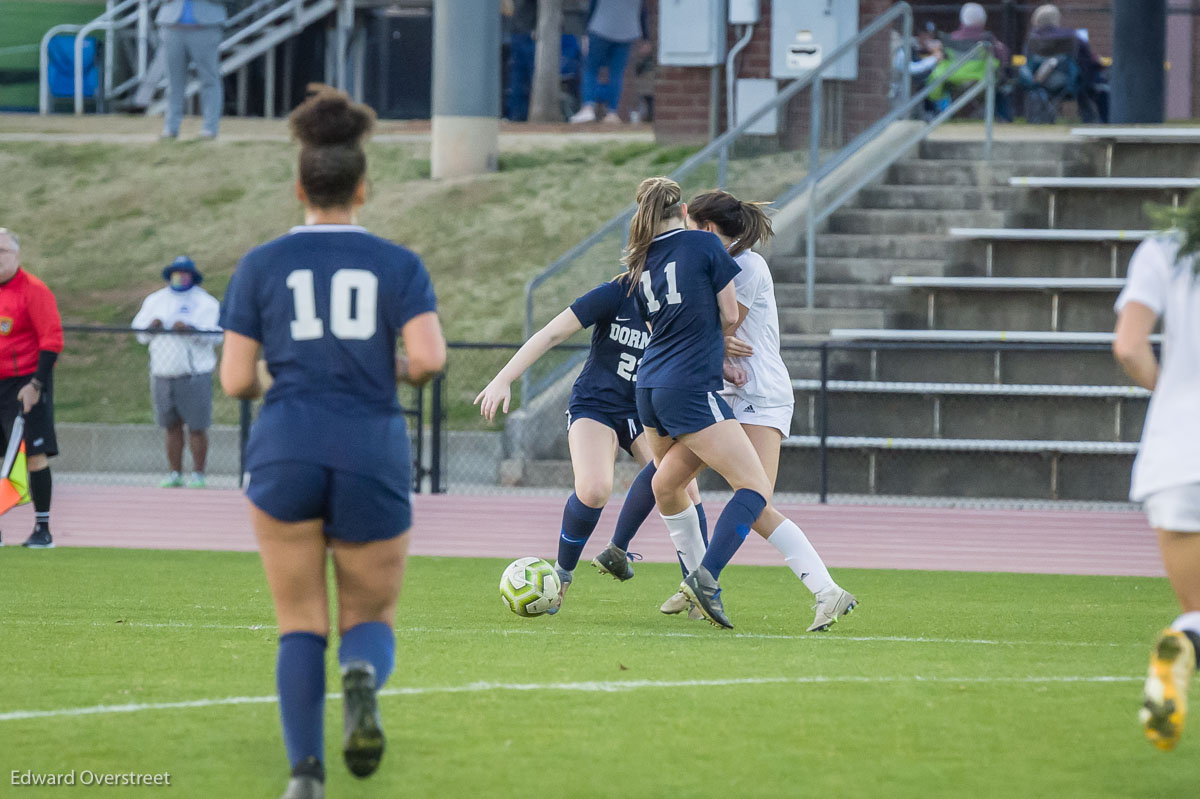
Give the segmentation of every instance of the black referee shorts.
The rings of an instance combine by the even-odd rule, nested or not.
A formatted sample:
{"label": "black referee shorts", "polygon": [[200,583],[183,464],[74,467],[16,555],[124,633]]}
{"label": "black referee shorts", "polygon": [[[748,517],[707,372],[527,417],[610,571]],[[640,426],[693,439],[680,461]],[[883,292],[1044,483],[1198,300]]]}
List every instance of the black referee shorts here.
{"label": "black referee shorts", "polygon": [[[54,456],[58,454],[53,415],[53,377],[44,384],[39,401],[25,417],[24,437],[27,455],[40,454]],[[3,434],[5,448],[10,438],[14,423],[23,407],[17,397],[19,390],[29,383],[34,375],[29,375],[0,379],[0,430]],[[0,447],[0,454],[5,450]]]}

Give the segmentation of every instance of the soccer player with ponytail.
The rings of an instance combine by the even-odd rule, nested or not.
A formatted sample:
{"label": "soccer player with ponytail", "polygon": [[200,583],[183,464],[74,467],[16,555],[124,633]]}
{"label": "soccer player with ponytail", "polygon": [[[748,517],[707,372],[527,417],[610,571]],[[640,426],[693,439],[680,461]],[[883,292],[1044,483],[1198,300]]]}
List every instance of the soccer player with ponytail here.
{"label": "soccer player with ponytail", "polygon": [[[509,411],[511,384],[548,351],[582,329],[592,327],[591,346],[585,363],[572,388],[567,411],[568,444],[574,476],[574,490],[564,508],[555,568],[561,582],[561,596],[565,596],[585,544],[590,537],[613,490],[615,457],[619,446],[645,467],[653,459],[637,414],[634,390],[638,366],[649,334],[624,274],[583,294],[534,335],[518,351],[475,399],[483,417],[492,422],[498,410]],[[591,561],[602,572],[624,582],[634,576],[627,547],[635,533],[653,509],[655,501],[650,486],[653,464],[638,475],[625,498],[611,543]],[[693,480],[687,487],[688,496],[699,509],[699,492]]]}
{"label": "soccer player with ponytail", "polygon": [[769,504],[773,486],[753,445],[721,393],[724,375],[740,383],[744,375],[725,359],[725,332],[732,333],[741,321],[734,278],[741,270],[716,234],[686,228],[688,210],[677,183],[659,176],[642,181],[636,193],[638,208],[632,221],[624,259],[631,282],[652,332],[639,373],[637,399],[639,413],[659,469],[653,479],[654,494],[664,518],[684,516],[689,504],[683,487],[701,463],[715,469],[735,491],[717,520],[709,547],[681,585],[681,591],[714,624],[731,629],[732,623],[725,614],[718,577],[752,528],[769,536],[788,521]]}
{"label": "soccer player with ponytail", "polygon": [[362,143],[376,118],[370,109],[327,87],[320,87],[290,115],[291,129],[301,144],[296,192],[305,210],[305,224],[243,256],[223,299],[221,324],[225,331],[220,380],[230,397],[258,398],[265,388],[258,361],[263,358],[272,381],[247,443],[246,462],[251,519],[276,610],[280,637],[276,674],[284,741],[292,773],[283,799],[321,799],[324,795],[324,747],[325,657],[330,625],[326,578],[328,552],[332,551],[336,588],[344,727],[343,755],[350,772],[361,778],[376,771],[385,743],[376,696],[394,667],[396,606],[409,542],[411,469],[406,421],[397,399],[396,382],[422,384],[444,368],[445,350],[432,283],[420,259],[408,249],[372,235],[354,222],[366,198],[366,158]]}
{"label": "soccer player with ponytail", "polygon": [[[737,299],[738,319],[726,341],[726,354],[745,374],[745,382],[738,386],[726,380],[723,395],[753,446],[773,488],[777,479],[782,440],[790,435],[794,401],[792,383],[780,351],[780,330],[772,277],[765,259],[751,248],[774,235],[762,203],[745,202],[724,191],[710,191],[696,196],[687,207],[689,228],[715,233],[741,270],[733,279]],[[785,519],[776,530],[759,530],[766,540],[783,555],[788,566],[815,596],[815,617],[807,631],[825,630],[857,605],[857,598],[839,587],[803,531],[792,521]],[[663,604],[663,613],[680,612],[687,604],[680,592]]]}

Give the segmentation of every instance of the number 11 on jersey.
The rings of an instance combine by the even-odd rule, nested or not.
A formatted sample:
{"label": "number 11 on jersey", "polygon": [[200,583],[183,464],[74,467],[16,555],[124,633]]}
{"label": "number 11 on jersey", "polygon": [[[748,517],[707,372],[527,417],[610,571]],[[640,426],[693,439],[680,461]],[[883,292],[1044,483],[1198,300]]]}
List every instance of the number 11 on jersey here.
{"label": "number 11 on jersey", "polygon": [[[666,276],[668,292],[666,296],[666,302],[670,305],[680,304],[683,296],[677,291],[676,262],[672,261],[667,264],[664,271]],[[647,272],[643,271],[641,275],[641,283],[647,302],[647,308],[650,313],[655,313],[661,308],[661,304],[654,296],[651,283],[651,275]]]}

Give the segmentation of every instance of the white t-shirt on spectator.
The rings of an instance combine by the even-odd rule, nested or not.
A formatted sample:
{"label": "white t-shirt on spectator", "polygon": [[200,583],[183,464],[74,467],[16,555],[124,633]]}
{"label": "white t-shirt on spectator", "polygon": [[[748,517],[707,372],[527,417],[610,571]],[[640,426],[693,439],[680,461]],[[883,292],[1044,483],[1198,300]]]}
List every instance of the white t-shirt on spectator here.
{"label": "white t-shirt on spectator", "polygon": [[1200,277],[1193,272],[1194,257],[1176,258],[1181,242],[1178,236],[1164,235],[1145,240],[1136,250],[1130,262],[1126,285],[1114,305],[1118,313],[1128,302],[1139,302],[1163,318],[1163,340],[1160,373],[1149,406],[1138,452],[1133,467],[1130,498],[1138,502],[1159,491],[1200,481]]}
{"label": "white t-shirt on spectator", "polygon": [[734,363],[747,370],[748,382],[739,388],[726,381],[723,392],[746,399],[749,403],[769,407],[792,405],[794,401],[791,379],[780,353],[780,336],[778,312],[771,273],[765,260],[757,253],[747,250],[734,259],[742,270],[733,278],[737,301],[748,309],[747,315],[734,335],[750,344],[754,350],[754,356],[733,359]]}
{"label": "white t-shirt on spectator", "polygon": [[148,295],[131,325],[136,330],[146,331],[153,320],[161,320],[164,330],[171,330],[174,324],[180,321],[199,331],[213,331],[194,335],[138,333],[138,341],[149,346],[151,374],[156,377],[169,378],[213,372],[217,365],[215,347],[221,342],[220,311],[219,301],[198,285],[182,292],[176,291],[168,286]]}

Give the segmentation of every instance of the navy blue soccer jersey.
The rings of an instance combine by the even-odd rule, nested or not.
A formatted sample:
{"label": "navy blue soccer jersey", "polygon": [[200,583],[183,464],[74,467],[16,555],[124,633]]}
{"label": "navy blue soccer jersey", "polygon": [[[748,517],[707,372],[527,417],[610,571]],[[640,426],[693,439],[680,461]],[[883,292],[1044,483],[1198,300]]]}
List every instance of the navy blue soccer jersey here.
{"label": "navy blue soccer jersey", "polygon": [[720,391],[723,387],[724,340],[716,296],[740,270],[714,233],[679,229],[656,236],[648,250],[640,284],[634,293],[652,332],[639,372],[638,387],[683,389],[695,391]]}
{"label": "navy blue soccer jersey", "polygon": [[621,276],[591,290],[574,301],[570,308],[584,328],[593,327],[590,350],[585,364],[573,387],[570,403],[582,403],[616,415],[626,415],[636,418],[635,384],[639,363],[650,335],[636,300],[628,291],[628,282]]}
{"label": "navy blue soccer jersey", "polygon": [[406,427],[397,396],[395,373],[396,340],[403,326],[415,316],[437,310],[430,276],[417,256],[405,248],[348,225],[315,225],[294,228],[290,233],[249,252],[241,259],[222,302],[221,327],[259,341],[273,380],[247,446],[247,468],[280,461],[307,461],[387,480],[406,476],[409,470]]}

